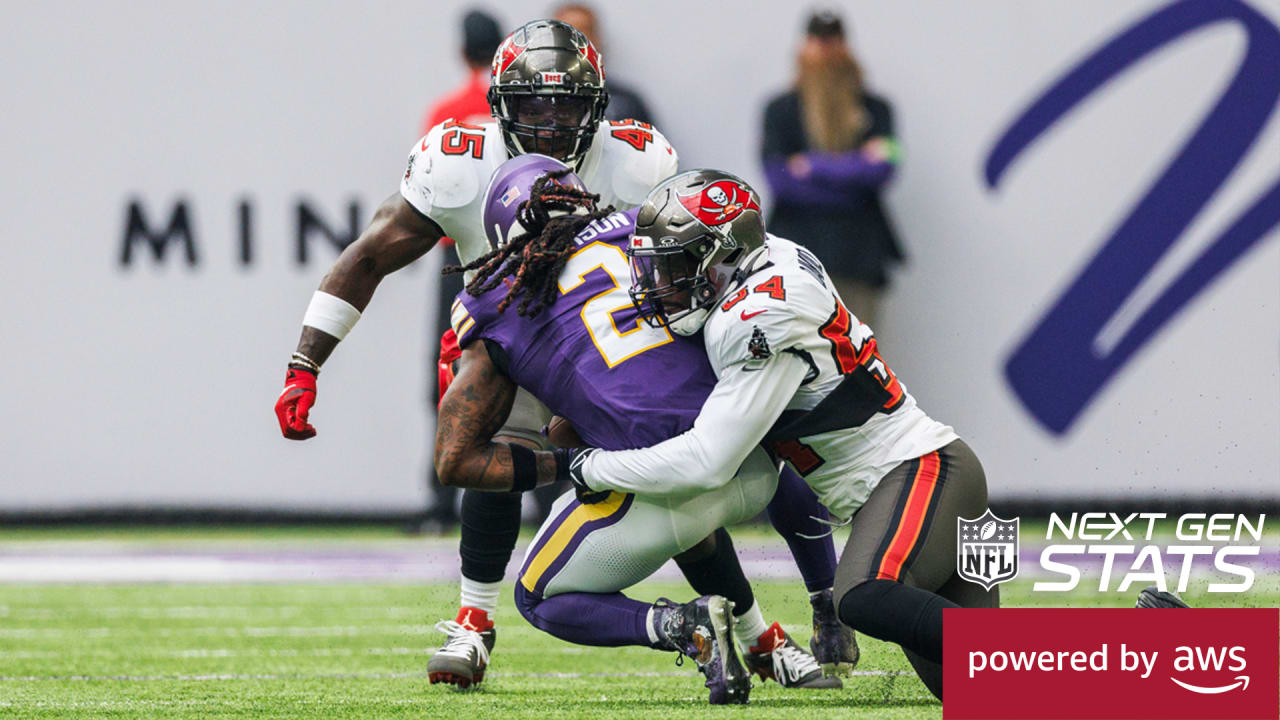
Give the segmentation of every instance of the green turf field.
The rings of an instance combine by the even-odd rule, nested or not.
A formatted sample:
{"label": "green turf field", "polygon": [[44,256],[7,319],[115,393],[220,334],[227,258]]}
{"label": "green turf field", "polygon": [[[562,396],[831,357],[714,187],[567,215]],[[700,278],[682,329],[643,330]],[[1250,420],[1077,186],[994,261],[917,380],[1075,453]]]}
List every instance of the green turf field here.
{"label": "green turf field", "polygon": [[[206,584],[81,585],[0,584],[0,717],[141,717],[508,718],[823,717],[902,718],[941,717],[941,707],[912,674],[898,649],[862,637],[861,675],[848,680],[843,691],[783,691],[776,684],[755,685],[748,708],[711,708],[691,662],[677,668],[674,655],[643,649],[587,649],[560,642],[527,625],[504,597],[498,616],[498,640],[489,673],[481,689],[465,692],[428,684],[424,671],[427,658],[441,640],[431,625],[456,607],[456,588],[451,584]],[[111,539],[125,543],[245,541],[303,543],[318,539],[356,543],[406,542],[390,533],[378,530],[236,532],[131,532]],[[764,608],[803,642],[808,638],[809,611],[801,584],[775,581],[755,585]],[[0,552],[29,544],[89,539],[78,531],[0,533]],[[691,591],[677,583],[646,583],[632,594],[644,600],[664,595],[685,600]],[[1031,601],[1030,583],[1019,580],[1002,587],[1006,605],[1063,604]],[[1273,582],[1248,595],[1250,604],[1276,606],[1280,593]],[[1133,600],[1113,594],[1087,603],[1118,606]],[[1193,595],[1187,599],[1204,606],[1214,597]]]}

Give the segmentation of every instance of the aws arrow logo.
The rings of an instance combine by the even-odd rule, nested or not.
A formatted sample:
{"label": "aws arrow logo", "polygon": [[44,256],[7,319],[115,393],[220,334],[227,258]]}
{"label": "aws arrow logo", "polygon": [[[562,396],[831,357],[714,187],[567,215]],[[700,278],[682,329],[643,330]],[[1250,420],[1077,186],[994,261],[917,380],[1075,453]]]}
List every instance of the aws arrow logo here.
{"label": "aws arrow logo", "polygon": [[[1242,645],[1229,646],[1205,647],[1195,646],[1179,646],[1175,649],[1174,670],[1178,672],[1220,672],[1224,670],[1228,672],[1240,672],[1246,669],[1245,649]],[[1250,675],[1237,675],[1233,684],[1218,686],[1201,686],[1188,683],[1171,676],[1170,679],[1179,686],[1191,692],[1208,695],[1215,695],[1229,692],[1236,689],[1247,690],[1250,680]]]}
{"label": "aws arrow logo", "polygon": [[1226,693],[1239,687],[1243,690],[1247,690],[1250,681],[1250,677],[1246,675],[1236,676],[1237,682],[1229,685],[1216,687],[1203,687],[1182,682],[1176,678],[1170,677],[1172,681],[1181,687],[1192,692],[1208,695]]}

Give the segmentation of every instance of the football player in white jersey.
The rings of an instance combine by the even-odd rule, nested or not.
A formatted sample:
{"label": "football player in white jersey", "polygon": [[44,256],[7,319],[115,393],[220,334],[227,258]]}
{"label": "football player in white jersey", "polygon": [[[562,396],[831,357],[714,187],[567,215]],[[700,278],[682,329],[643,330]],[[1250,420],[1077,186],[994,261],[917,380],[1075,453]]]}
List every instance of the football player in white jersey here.
{"label": "football player in white jersey", "polygon": [[820,262],[800,244],[765,234],[758,195],[740,178],[715,170],[694,170],[659,184],[640,208],[628,252],[632,260],[632,298],[645,319],[686,336],[701,331],[718,381],[690,431],[643,450],[581,451],[568,464],[579,492],[610,490],[643,494],[683,493],[727,482],[752,448],[761,443],[803,475],[835,518],[850,522],[852,531],[836,572],[835,597],[841,620],[858,631],[902,645],[924,683],[941,699],[942,612],[945,607],[998,606],[998,593],[961,579],[956,571],[956,518],[981,516],[987,505],[986,482],[980,462],[951,428],[927,417],[881,357],[874,333],[846,310]]}
{"label": "football player in white jersey", "polygon": [[[624,210],[638,205],[654,185],[677,172],[678,156],[662,134],[648,124],[631,121],[609,122],[603,119],[608,100],[602,59],[592,44],[577,30],[559,21],[537,20],[518,28],[500,45],[493,62],[489,100],[496,123],[470,124],[449,120],[431,129],[411,150],[399,192],[383,202],[363,234],[343,252],[322,281],[304,316],[301,338],[291,360],[284,389],[275,406],[283,436],[303,441],[317,433],[309,422],[320,367],[357,321],[383,278],[426,254],[445,234],[452,238],[464,265],[491,250],[482,222],[483,197],[492,172],[510,156],[536,151],[565,161],[606,203]],[[483,663],[471,649],[470,636],[479,631],[490,649],[494,640],[490,615],[496,608],[500,581],[512,554],[519,528],[520,495],[470,492],[463,496],[461,607],[443,651],[457,640],[458,653],[438,653],[428,671],[450,683],[467,684],[483,675]],[[544,406],[522,391],[500,435],[507,441],[537,448],[549,447],[540,432],[551,417]]]}
{"label": "football player in white jersey", "polygon": [[[717,382],[690,431],[642,450],[560,450],[557,472],[569,476],[581,498],[604,490],[656,495],[706,491],[729,479],[746,455],[760,443],[803,475],[833,516],[850,525],[850,534],[835,575],[835,600],[842,623],[869,635],[899,644],[929,690],[942,699],[942,611],[948,607],[998,607],[999,593],[960,577],[956,565],[958,517],[977,518],[987,510],[987,485],[980,461],[953,429],[926,416],[882,357],[873,331],[847,311],[820,261],[799,244],[765,233],[758,196],[742,179],[718,170],[691,170],[657,186],[637,212],[635,232],[627,248],[632,264],[632,298],[643,319],[686,336],[701,331]],[[1177,595],[1151,587],[1140,592],[1137,607],[1187,608]]]}

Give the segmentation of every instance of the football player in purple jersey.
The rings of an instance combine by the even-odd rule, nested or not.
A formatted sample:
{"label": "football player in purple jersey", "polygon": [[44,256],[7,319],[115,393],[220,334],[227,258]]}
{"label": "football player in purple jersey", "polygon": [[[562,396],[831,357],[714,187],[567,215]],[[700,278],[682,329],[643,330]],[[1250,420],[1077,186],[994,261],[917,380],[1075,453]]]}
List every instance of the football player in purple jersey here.
{"label": "football player in purple jersey", "polygon": [[[437,472],[443,483],[489,490],[528,490],[555,474],[554,459],[543,454],[541,474],[533,450],[493,440],[521,386],[570,422],[588,445],[621,449],[643,446],[687,429],[715,381],[702,345],[641,324],[627,294],[628,266],[624,251],[635,217],[603,207],[559,161],[528,154],[507,162],[495,174],[486,193],[484,225],[497,249],[465,266],[473,278],[453,306],[452,323],[464,352],[457,377],[442,401],[436,446]],[[747,689],[730,630],[747,650],[747,666],[790,687],[838,686],[776,625],[766,626],[723,526],[750,518],[774,498],[772,517],[792,545],[816,605],[814,649],[834,669],[847,669],[857,658],[851,634],[835,621],[829,590],[834,552],[829,539],[803,539],[795,533],[821,535],[823,511],[797,477],[788,474],[779,487],[775,463],[762,450],[748,459],[734,482],[719,491],[654,502],[643,496],[609,492],[593,498],[562,497],[527,551],[516,590],[517,606],[531,623],[563,639],[589,645],[643,645],[691,654],[706,674],[713,702],[745,701]],[[618,592],[649,575],[674,555],[701,598],[683,605],[641,603]]]}

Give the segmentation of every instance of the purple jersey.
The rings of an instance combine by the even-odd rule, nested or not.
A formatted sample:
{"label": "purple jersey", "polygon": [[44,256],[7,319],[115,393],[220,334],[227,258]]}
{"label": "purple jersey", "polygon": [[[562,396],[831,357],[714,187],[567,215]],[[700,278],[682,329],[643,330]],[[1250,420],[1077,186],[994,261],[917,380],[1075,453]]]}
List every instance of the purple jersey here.
{"label": "purple jersey", "polygon": [[507,293],[510,279],[478,297],[462,291],[453,306],[453,325],[463,349],[480,339],[500,348],[508,377],[538,398],[556,414],[569,420],[587,445],[613,450],[647,447],[689,430],[716,381],[700,338],[684,338],[641,322],[629,298],[630,271],[625,252],[637,210],[615,213],[588,226],[574,239],[579,248],[566,264],[559,278],[559,295],[534,318],[519,317],[515,301],[501,315],[496,309]]}

